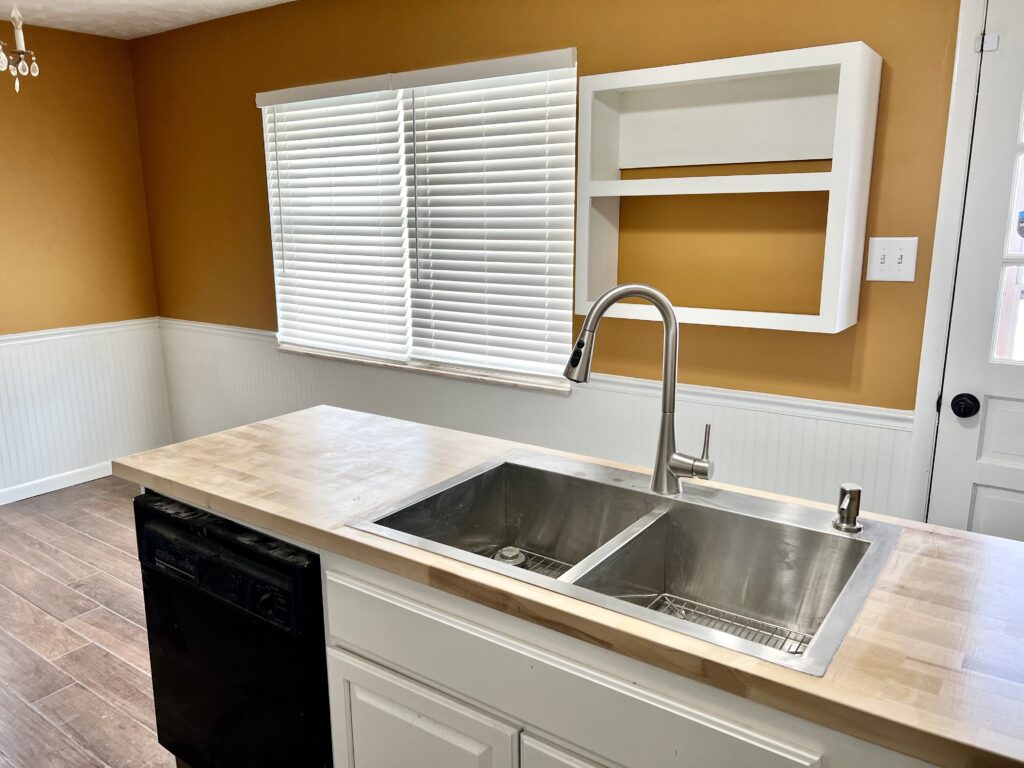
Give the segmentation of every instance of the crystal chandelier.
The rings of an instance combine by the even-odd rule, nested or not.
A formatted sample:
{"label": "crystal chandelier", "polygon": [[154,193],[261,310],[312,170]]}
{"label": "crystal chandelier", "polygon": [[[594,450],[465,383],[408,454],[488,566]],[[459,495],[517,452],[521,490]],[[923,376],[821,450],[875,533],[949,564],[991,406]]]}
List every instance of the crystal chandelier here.
{"label": "crystal chandelier", "polygon": [[20,77],[30,75],[34,77],[38,76],[39,69],[34,52],[26,48],[22,17],[16,5],[10,15],[10,20],[14,28],[15,40],[15,49],[7,51],[7,45],[0,40],[0,70],[7,70],[14,78],[14,87],[16,92],[20,92]]}

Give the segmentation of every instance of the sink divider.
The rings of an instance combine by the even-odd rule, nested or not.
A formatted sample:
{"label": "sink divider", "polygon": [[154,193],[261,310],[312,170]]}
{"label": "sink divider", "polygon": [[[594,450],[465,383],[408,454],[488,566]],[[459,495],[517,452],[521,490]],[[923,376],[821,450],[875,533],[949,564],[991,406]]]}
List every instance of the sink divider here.
{"label": "sink divider", "polygon": [[657,522],[668,513],[670,506],[668,502],[657,507],[623,530],[558,577],[557,581],[572,584],[600,565],[604,561]]}

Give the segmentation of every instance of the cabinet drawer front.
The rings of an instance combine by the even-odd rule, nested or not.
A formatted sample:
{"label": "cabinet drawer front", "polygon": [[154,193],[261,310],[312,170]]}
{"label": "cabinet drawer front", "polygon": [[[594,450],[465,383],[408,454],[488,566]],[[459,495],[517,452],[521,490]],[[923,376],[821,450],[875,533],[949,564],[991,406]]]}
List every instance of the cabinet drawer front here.
{"label": "cabinet drawer front", "polygon": [[421,685],[346,653],[328,649],[328,668],[332,706],[332,727],[336,766],[352,768],[393,768],[397,766],[417,766],[421,768],[515,768],[518,764],[518,729]]}
{"label": "cabinet drawer front", "polygon": [[474,704],[564,740],[613,763],[650,768],[703,768],[710,765],[728,765],[732,768],[793,768],[820,765],[819,757],[773,737],[694,708],[483,627],[343,573],[328,570],[325,584],[330,644],[351,649],[452,692]]}

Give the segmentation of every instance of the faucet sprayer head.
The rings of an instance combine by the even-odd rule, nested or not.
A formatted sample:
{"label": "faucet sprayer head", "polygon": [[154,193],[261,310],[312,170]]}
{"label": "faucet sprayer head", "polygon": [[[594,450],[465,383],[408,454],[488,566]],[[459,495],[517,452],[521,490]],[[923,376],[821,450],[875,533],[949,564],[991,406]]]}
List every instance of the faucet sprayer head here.
{"label": "faucet sprayer head", "polygon": [[564,377],[571,381],[578,383],[583,383],[588,381],[590,377],[592,359],[595,336],[593,332],[584,328],[578,336],[563,373]]}

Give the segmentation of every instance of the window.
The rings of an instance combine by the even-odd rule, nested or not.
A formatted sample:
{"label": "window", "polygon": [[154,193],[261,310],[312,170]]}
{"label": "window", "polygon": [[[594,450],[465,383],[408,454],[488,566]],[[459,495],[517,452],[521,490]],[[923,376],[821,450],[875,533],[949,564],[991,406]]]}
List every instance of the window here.
{"label": "window", "polygon": [[573,52],[564,51],[264,94],[257,98],[263,109],[280,344],[288,348],[369,359],[417,368],[530,379],[558,377],[571,342],[576,82]]}

